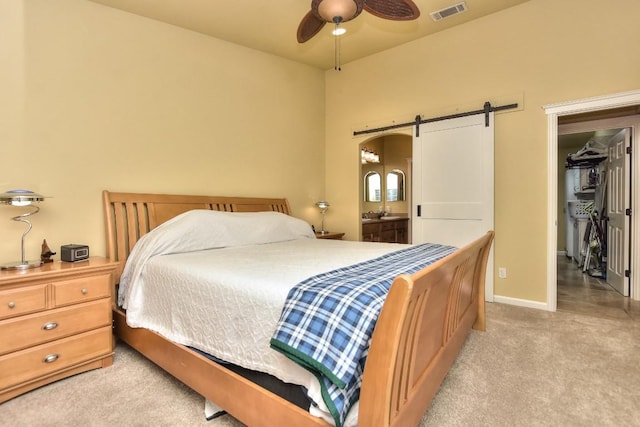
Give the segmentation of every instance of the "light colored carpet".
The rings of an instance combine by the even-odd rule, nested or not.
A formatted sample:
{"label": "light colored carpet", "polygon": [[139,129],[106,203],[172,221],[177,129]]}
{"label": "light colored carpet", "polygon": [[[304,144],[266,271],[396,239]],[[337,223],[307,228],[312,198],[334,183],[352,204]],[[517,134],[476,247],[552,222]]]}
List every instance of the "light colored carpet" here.
{"label": "light colored carpet", "polygon": [[[561,312],[553,313],[499,304],[488,304],[488,327],[485,333],[473,331],[421,423],[428,426],[640,426],[640,322],[636,320],[605,319]],[[185,426],[236,427],[242,425],[227,415],[209,422],[205,421],[203,413],[203,399],[124,345],[117,345],[114,366],[77,375],[20,396],[0,405],[0,425],[23,426]]]}

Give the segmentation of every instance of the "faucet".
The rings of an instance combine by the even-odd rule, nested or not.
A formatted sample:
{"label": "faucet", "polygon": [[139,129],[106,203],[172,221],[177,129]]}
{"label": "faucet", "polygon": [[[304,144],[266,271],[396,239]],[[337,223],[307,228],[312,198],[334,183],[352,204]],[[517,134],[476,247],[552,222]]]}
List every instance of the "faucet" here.
{"label": "faucet", "polygon": [[362,219],[368,219],[375,218],[373,217],[377,215],[372,211],[368,211],[370,212],[362,213]]}

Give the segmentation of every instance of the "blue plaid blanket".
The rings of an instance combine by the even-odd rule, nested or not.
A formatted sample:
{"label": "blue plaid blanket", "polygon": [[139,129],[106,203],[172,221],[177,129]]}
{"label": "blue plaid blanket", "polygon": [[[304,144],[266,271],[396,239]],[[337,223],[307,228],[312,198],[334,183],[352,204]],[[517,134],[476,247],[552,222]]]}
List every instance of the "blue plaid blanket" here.
{"label": "blue plaid blanket", "polygon": [[321,385],[322,396],[338,427],[342,425],[352,405],[358,400],[366,358],[375,324],[394,278],[400,274],[411,274],[455,251],[455,247],[431,244],[422,244],[396,251],[371,260],[317,275],[307,279],[293,287],[289,293],[275,332],[271,340],[271,346],[316,375]]}

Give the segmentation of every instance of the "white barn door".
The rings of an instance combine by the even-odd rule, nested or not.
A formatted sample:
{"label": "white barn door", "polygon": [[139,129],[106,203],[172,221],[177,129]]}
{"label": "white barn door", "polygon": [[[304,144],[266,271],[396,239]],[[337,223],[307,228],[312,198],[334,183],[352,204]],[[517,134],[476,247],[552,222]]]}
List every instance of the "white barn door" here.
{"label": "white barn door", "polygon": [[[418,137],[414,133],[413,150],[413,189],[412,240],[414,244],[429,242],[458,246],[462,246],[481,236],[494,228],[494,138],[493,113],[489,113],[489,126],[485,125],[485,115],[481,114],[420,125]],[[493,301],[493,249],[488,260],[485,295],[486,301]]]}

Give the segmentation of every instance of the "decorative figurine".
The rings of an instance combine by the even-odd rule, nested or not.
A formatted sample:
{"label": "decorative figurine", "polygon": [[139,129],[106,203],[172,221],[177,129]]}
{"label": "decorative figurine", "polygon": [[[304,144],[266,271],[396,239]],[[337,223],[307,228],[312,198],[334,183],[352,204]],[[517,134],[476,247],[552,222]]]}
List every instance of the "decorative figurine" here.
{"label": "decorative figurine", "polygon": [[51,251],[47,244],[46,239],[44,239],[42,244],[41,261],[44,263],[49,263],[54,261],[50,257],[54,255],[57,253]]}

